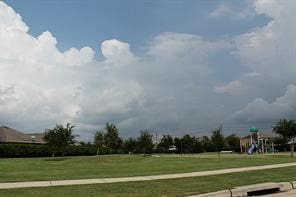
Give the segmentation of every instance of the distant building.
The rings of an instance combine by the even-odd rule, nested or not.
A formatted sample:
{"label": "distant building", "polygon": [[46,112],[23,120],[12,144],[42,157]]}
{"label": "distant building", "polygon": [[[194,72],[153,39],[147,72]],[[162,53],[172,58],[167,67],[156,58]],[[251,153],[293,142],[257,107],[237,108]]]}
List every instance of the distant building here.
{"label": "distant building", "polygon": [[45,144],[45,142],[43,138],[44,137],[44,133],[34,133],[26,134],[11,128],[5,126],[1,126],[0,129],[0,143],[18,143],[37,144]]}

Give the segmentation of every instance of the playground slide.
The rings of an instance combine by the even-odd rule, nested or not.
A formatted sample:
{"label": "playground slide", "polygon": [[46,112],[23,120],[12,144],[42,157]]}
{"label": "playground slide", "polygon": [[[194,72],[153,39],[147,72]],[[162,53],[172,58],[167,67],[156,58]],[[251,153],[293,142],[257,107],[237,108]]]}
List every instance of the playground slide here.
{"label": "playground slide", "polygon": [[248,150],[247,149],[248,154],[252,154],[258,150],[259,153],[263,153],[261,152],[261,148],[257,145],[259,144],[252,144]]}
{"label": "playground slide", "polygon": [[248,150],[247,149],[248,154],[252,154],[254,152],[255,146],[253,143]]}

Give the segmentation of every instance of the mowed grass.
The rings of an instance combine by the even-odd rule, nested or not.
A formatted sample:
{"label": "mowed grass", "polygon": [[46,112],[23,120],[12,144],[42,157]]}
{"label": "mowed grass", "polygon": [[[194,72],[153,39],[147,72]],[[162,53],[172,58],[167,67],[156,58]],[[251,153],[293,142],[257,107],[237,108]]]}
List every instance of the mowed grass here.
{"label": "mowed grass", "polygon": [[103,156],[81,157],[35,158],[0,159],[0,182],[32,181],[43,180],[81,179],[90,178],[125,177],[130,176],[136,176],[155,175],[177,173],[189,172],[242,167],[291,162],[296,162],[296,158],[291,158],[285,155],[260,155],[256,156],[238,155],[224,155],[218,158],[217,154],[200,154],[202,155],[186,156],[176,156],[162,155],[159,157],[144,157],[140,155],[135,155],[131,156],[125,155],[113,155]]}
{"label": "mowed grass", "polygon": [[113,197],[136,196],[183,196],[222,190],[231,188],[236,186],[247,185],[265,182],[273,182],[296,181],[295,175],[296,173],[296,167],[283,168],[239,173],[235,173],[222,175],[199,177],[178,179],[173,179],[154,181],[134,182],[107,184],[81,185],[73,186],[65,186],[41,188],[12,189],[8,190],[0,190],[0,196],[11,197],[16,197],[20,196],[29,197],[33,196],[36,197],[49,197],[53,196],[58,197],[63,197],[67,196],[76,197],[86,197],[109,196]]}

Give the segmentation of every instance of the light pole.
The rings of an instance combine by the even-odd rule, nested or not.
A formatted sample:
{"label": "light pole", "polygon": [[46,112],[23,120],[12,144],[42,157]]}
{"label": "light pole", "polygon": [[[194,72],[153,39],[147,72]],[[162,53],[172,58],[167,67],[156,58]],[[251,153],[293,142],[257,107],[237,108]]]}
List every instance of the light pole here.
{"label": "light pole", "polygon": [[181,144],[181,157],[183,154],[183,148],[182,143],[182,139],[180,140]]}

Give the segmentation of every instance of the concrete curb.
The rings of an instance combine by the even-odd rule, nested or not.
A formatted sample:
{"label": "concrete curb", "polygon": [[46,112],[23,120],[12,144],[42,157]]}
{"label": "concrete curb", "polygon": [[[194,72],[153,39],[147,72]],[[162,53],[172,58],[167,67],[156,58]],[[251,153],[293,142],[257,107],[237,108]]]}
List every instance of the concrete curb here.
{"label": "concrete curb", "polygon": [[232,197],[239,197],[248,196],[248,192],[261,191],[266,190],[277,189],[281,192],[286,192],[284,191],[292,190],[293,189],[291,183],[289,182],[285,182],[281,183],[266,183],[251,185],[239,187],[237,187],[233,189],[231,189],[232,195]]}
{"label": "concrete curb", "polygon": [[294,182],[291,182],[293,189],[296,189],[296,181],[292,181]]}
{"label": "concrete curb", "polygon": [[231,197],[232,195],[230,190],[223,190],[221,191],[208,193],[204,194],[196,195],[188,196],[191,197]]}
{"label": "concrete curb", "polygon": [[188,197],[241,197],[254,196],[250,193],[266,191],[270,191],[273,190],[273,194],[265,195],[270,197],[275,196],[296,196],[296,191],[293,187],[292,183],[296,183],[296,182],[283,182],[279,183],[270,182],[266,183],[263,183],[251,185],[236,187],[232,188],[232,189],[209,193],[206,194],[194,195]]}

